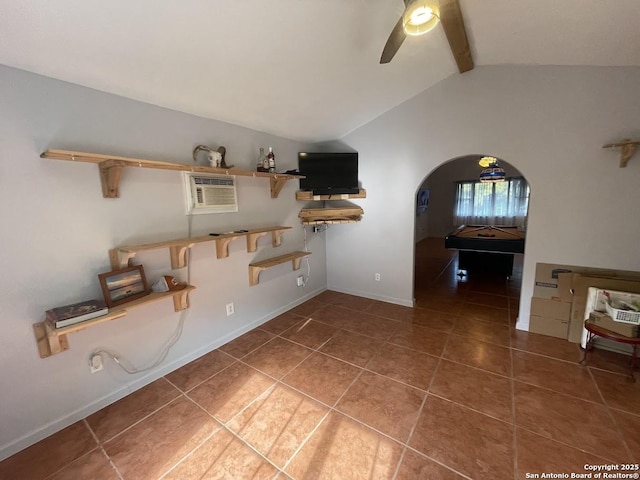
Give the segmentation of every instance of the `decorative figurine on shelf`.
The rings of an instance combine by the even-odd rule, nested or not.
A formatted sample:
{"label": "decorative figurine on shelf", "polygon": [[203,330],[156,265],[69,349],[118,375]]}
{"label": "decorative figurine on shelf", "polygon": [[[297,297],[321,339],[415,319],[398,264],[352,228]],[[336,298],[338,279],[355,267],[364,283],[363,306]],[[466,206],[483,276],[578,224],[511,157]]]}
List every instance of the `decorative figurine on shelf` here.
{"label": "decorative figurine on shelf", "polygon": [[[257,162],[256,171],[261,172],[268,172],[268,161],[265,155],[263,147],[260,147],[259,152],[259,156]],[[266,163],[267,167],[265,169],[265,165]]]}
{"label": "decorative figurine on shelf", "polygon": [[276,172],[276,166],[275,155],[272,147],[269,147],[269,153],[267,154],[268,166],[268,170],[271,174]]}
{"label": "decorative figurine on shelf", "polygon": [[215,150],[205,145],[198,145],[193,151],[193,159],[196,164],[197,162],[197,156],[200,151],[204,151],[207,152],[207,156],[210,163],[211,167],[218,168],[228,169],[233,168],[233,165],[226,165],[225,158],[226,153],[226,149],[224,146],[220,146],[217,150]]}

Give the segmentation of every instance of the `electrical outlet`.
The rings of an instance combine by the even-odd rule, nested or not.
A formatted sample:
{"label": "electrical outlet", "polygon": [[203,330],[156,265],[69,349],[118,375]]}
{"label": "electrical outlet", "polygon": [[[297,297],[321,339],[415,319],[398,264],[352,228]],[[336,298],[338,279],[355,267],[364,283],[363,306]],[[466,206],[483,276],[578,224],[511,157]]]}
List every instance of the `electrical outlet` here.
{"label": "electrical outlet", "polygon": [[233,303],[228,303],[230,304],[226,304],[226,315],[229,316],[234,314],[235,312]]}
{"label": "electrical outlet", "polygon": [[297,286],[300,287],[304,286],[304,279],[302,275],[301,275],[297,277]]}
{"label": "electrical outlet", "polygon": [[375,277],[374,277],[377,282],[381,281],[381,277],[380,273],[375,273]]}
{"label": "electrical outlet", "polygon": [[97,354],[93,354],[90,358],[90,369],[91,373],[95,373],[103,369],[103,363],[101,355],[96,353]]}

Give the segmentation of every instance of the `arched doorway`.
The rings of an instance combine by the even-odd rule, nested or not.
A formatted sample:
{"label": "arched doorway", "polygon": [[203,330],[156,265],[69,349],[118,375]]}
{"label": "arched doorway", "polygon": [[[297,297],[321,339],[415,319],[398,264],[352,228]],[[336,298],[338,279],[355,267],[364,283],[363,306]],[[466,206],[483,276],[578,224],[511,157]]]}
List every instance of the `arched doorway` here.
{"label": "arched doorway", "polygon": [[[480,155],[468,155],[445,162],[426,176],[416,192],[414,279],[414,297],[416,306],[440,311],[470,319],[471,323],[465,328],[472,328],[487,335],[498,335],[502,340],[510,328],[490,328],[472,322],[493,322],[510,326],[515,324],[518,314],[524,254],[500,251],[485,253],[467,252],[465,244],[462,258],[477,258],[479,262],[460,264],[461,250],[445,247],[445,238],[463,224],[475,225],[470,235],[493,246],[500,236],[525,238],[529,188],[521,172],[506,161],[498,159],[499,166],[505,171],[505,182],[481,183],[479,177],[483,167],[479,166]],[[513,258],[513,267],[508,273],[495,267]],[[486,247],[478,247],[476,251],[481,252]]]}

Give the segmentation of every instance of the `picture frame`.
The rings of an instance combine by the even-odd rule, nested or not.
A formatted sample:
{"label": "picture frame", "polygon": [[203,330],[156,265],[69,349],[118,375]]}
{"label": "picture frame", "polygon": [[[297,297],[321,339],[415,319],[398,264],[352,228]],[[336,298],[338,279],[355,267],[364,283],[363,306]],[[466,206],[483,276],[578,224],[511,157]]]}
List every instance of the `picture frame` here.
{"label": "picture frame", "polygon": [[151,293],[150,289],[147,282],[142,265],[135,266],[104,273],[98,275],[105,302],[109,308],[120,305],[145,296]]}
{"label": "picture frame", "polygon": [[429,203],[430,191],[429,189],[420,189],[417,195],[416,214],[419,216],[425,214],[427,211]]}

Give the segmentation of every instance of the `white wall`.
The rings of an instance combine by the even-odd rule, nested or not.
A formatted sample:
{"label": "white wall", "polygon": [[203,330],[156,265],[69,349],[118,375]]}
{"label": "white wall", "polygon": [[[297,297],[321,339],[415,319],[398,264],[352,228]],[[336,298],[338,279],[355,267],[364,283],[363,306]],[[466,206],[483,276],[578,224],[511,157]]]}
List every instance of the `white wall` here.
{"label": "white wall", "polygon": [[[261,237],[257,253],[247,254],[243,238],[230,243],[230,257],[216,260],[214,243],[197,244],[192,251],[191,282],[198,288],[191,294],[182,336],[162,365],[146,374],[128,376],[108,360],[104,371],[90,375],[87,357],[99,346],[115,351],[140,368],[151,363],[176,328],[181,314],[173,312],[173,302],[169,299],[131,310],[128,316],[69,335],[70,350],[43,360],[39,358],[31,325],[43,319],[45,309],[101,296],[97,274],[109,270],[108,250],[115,246],[188,237],[188,218],[184,213],[182,178],[179,172],[125,169],[120,187],[121,199],[103,199],[97,165],[40,159],[39,154],[49,147],[189,163],[192,150],[198,143],[227,146],[227,162],[252,171],[260,146],[274,146],[280,171],[297,167],[297,152],[309,146],[216,121],[202,119],[0,66],[0,218],[2,223],[0,305],[1,333],[0,344],[0,459],[92,412],[210,350],[326,288],[325,234],[309,235],[311,278],[306,288],[297,288],[295,277],[307,268],[293,273],[290,262],[261,273],[259,286],[249,287],[247,265],[255,258],[261,259],[303,248],[303,232],[297,214],[301,206],[295,199],[298,181],[287,182],[278,199],[270,199],[268,180],[238,177],[239,213],[193,216],[192,234],[205,235],[213,231],[280,225],[295,227],[283,235],[283,246],[273,250],[269,236]],[[168,272],[185,281],[186,269],[171,271],[168,249],[140,253],[133,262],[143,264],[150,282]],[[235,302],[235,316],[225,317],[225,303]]]}
{"label": "white wall", "polygon": [[[462,75],[454,75],[343,138],[344,143],[359,151],[361,180],[368,197],[362,203],[365,213],[362,223],[327,231],[328,288],[409,304],[413,301],[414,193],[426,176],[446,160],[480,152],[488,152],[507,161],[520,170],[530,184],[531,194],[524,271],[518,328],[527,329],[535,266],[536,262],[545,262],[640,271],[640,257],[637,246],[640,230],[636,209],[640,202],[640,158],[637,154],[626,169],[618,169],[619,152],[601,148],[605,143],[626,138],[640,138],[640,68],[538,67],[479,67]],[[375,282],[372,275],[381,272],[382,282]]]}

